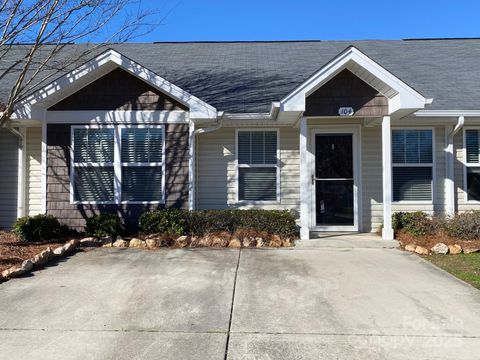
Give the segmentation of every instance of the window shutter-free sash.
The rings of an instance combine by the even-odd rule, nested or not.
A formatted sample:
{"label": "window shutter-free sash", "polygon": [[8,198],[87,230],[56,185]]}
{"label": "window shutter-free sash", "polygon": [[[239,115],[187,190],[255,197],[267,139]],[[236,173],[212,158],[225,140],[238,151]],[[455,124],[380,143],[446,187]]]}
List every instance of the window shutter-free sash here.
{"label": "window shutter-free sash", "polygon": [[272,167],[266,168],[260,168],[256,167],[254,168],[239,168],[239,199],[250,201],[275,201],[277,196],[276,191],[277,169]]}
{"label": "window shutter-free sash", "polygon": [[114,159],[114,128],[78,128],[74,130],[74,163],[113,163]]}
{"label": "window shutter-free sash", "polygon": [[277,201],[277,168],[278,164],[277,153],[278,146],[277,131],[266,130],[252,131],[243,130],[238,132],[237,138],[238,164],[238,199],[241,201]]}
{"label": "window shutter-free sash", "polygon": [[433,157],[433,137],[432,130],[424,129],[393,129],[392,134],[392,171],[393,201],[432,201],[432,179]]}

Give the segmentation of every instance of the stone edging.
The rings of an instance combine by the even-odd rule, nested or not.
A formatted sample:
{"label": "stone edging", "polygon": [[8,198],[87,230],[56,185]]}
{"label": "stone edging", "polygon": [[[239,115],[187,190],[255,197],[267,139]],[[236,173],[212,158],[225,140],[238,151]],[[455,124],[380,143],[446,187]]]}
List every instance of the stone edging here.
{"label": "stone edging", "polygon": [[119,236],[114,240],[110,237],[99,238],[91,237],[70,240],[63,245],[58,247],[53,250],[49,247],[32,258],[26,260],[19,266],[14,266],[3,271],[0,275],[0,283],[7,281],[12,278],[16,278],[41,268],[49,262],[57,258],[75,253],[79,247],[95,247],[140,248],[151,249],[163,247],[172,247],[176,248],[195,247],[237,248],[246,247],[252,248],[271,247],[292,247],[294,242],[289,239],[283,239],[274,235],[268,241],[259,237],[239,239],[235,237],[227,238],[217,235],[206,235],[202,237],[195,237],[179,236],[178,238],[167,240],[157,235],[150,235],[144,240],[134,237],[129,240],[123,238]]}
{"label": "stone edging", "polygon": [[404,249],[407,251],[416,253],[420,255],[439,254],[445,255],[448,254],[455,255],[463,253],[466,254],[472,253],[480,251],[480,249],[475,247],[468,248],[466,247],[462,248],[461,246],[457,244],[451,245],[447,245],[443,243],[438,243],[430,249],[420,246],[416,245],[412,243],[413,244],[408,244],[404,245]]}
{"label": "stone edging", "polygon": [[49,247],[45,250],[36,255],[32,258],[26,260],[22,262],[21,266],[14,266],[10,268],[3,271],[0,275],[0,283],[8,280],[14,278],[21,276],[42,267],[52,260],[63,256],[67,254],[73,254],[77,250],[80,245],[80,239],[73,239],[58,247],[53,250]]}

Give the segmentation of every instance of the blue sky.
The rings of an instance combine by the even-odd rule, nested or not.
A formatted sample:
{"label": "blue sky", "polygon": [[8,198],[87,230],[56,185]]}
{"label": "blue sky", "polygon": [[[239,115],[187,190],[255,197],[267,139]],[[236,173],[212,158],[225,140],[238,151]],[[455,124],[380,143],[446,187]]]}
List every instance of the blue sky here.
{"label": "blue sky", "polygon": [[163,22],[156,30],[134,40],[144,42],[163,41],[234,40],[279,40],[312,39],[392,39],[427,37],[480,37],[478,14],[480,13],[480,2],[467,0],[415,0],[380,1],[376,0],[333,0],[329,1],[299,0],[295,1],[249,0],[232,1],[208,0],[143,0],[143,7],[159,8]]}

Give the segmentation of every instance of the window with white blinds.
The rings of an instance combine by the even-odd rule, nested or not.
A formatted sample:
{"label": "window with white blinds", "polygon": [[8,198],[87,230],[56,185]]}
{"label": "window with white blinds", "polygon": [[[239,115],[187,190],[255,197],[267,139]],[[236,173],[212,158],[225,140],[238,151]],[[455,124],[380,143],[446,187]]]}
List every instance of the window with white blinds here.
{"label": "window with white blinds", "polygon": [[73,142],[72,146],[73,152],[73,164],[71,173],[73,180],[73,200],[77,202],[114,202],[114,128],[73,128]]}
{"label": "window with white blinds", "polygon": [[465,185],[467,201],[480,201],[480,129],[466,129],[464,133],[465,149]]}
{"label": "window with white blinds", "polygon": [[122,163],[121,190],[122,201],[162,201],[163,149],[163,128],[121,128],[121,159]]}
{"label": "window with white blinds", "polygon": [[72,194],[71,198],[73,202],[84,203],[164,202],[164,126],[107,127],[87,126],[72,126]]}
{"label": "window with white blinds", "polygon": [[432,201],[433,163],[433,133],[431,129],[394,129],[392,133],[392,177],[393,201]]}
{"label": "window with white blinds", "polygon": [[268,202],[277,201],[279,196],[279,171],[277,151],[278,149],[278,132],[275,130],[252,130],[250,131],[242,130],[237,132],[237,157],[238,201],[257,202]]}

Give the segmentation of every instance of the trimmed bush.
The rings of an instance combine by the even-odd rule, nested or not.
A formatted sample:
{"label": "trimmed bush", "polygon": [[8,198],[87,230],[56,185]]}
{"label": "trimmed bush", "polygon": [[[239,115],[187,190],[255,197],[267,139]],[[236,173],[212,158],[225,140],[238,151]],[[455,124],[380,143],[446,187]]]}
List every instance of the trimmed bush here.
{"label": "trimmed bush", "polygon": [[60,237],[64,228],[54,216],[43,214],[32,216],[27,216],[17,219],[13,227],[13,231],[19,239],[29,242],[37,242],[54,239]]}
{"label": "trimmed bush", "polygon": [[140,231],[146,234],[186,234],[200,236],[208,233],[225,232],[232,234],[239,230],[247,230],[264,231],[270,234],[275,234],[285,237],[293,237],[297,235],[297,228],[294,215],[290,211],[262,210],[216,210],[186,211],[175,209],[167,209],[163,210],[158,210],[142,214],[139,220],[139,225]]}
{"label": "trimmed bush", "polygon": [[143,213],[139,218],[139,227],[140,231],[146,234],[157,234],[180,235],[185,233],[187,220],[186,212],[178,209],[166,209],[164,210],[157,210]]}
{"label": "trimmed bush", "polygon": [[116,214],[110,213],[101,213],[88,218],[87,217],[86,224],[86,232],[88,236],[99,237],[103,237],[110,236],[114,238],[119,235],[123,234],[124,230],[123,222],[121,218]]}
{"label": "trimmed bush", "polygon": [[397,212],[392,215],[392,226],[395,231],[403,230],[407,233],[413,236],[422,236],[427,235],[434,234],[436,230],[435,222],[425,213],[421,211],[417,211],[415,212]]}
{"label": "trimmed bush", "polygon": [[457,214],[453,217],[447,220],[444,225],[444,230],[447,235],[453,237],[464,240],[471,240],[480,239],[480,211],[471,211],[463,213]]}

